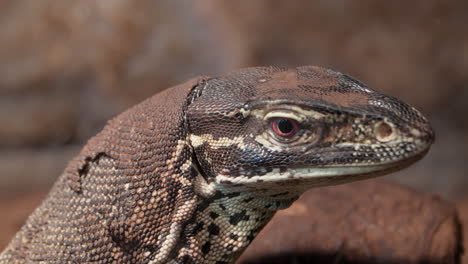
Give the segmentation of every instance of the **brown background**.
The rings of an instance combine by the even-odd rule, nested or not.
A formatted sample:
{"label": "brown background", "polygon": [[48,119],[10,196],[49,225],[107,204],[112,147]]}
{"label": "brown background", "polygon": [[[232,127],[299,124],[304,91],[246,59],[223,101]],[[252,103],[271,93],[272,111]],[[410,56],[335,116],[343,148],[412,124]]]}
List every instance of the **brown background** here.
{"label": "brown background", "polygon": [[294,0],[290,1],[244,0],[231,1],[145,0],[78,0],[2,0],[0,4],[0,229],[0,249],[4,246],[9,237],[62,171],[67,162],[87,139],[101,129],[105,121],[126,108],[159,91],[200,74],[215,75],[240,67],[264,65],[296,66],[310,64],[325,66],[347,73],[363,81],[371,87],[400,98],[418,108],[430,118],[436,132],[437,140],[428,156],[416,165],[388,178],[426,192],[434,192],[458,203],[468,198],[468,119],[468,15],[468,2],[451,0],[393,1]]}

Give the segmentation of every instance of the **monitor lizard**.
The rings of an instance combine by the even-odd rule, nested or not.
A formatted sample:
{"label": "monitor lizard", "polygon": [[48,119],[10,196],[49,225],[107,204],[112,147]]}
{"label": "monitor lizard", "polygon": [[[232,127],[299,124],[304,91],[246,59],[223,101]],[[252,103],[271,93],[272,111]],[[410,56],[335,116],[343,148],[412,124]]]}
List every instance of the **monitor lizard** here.
{"label": "monitor lizard", "polygon": [[218,264],[233,263],[277,210],[286,208],[306,190],[313,187],[339,184],[383,175],[406,167],[422,157],[428,150],[435,136],[427,119],[416,108],[376,91],[347,75],[317,66],[304,66],[293,69],[277,67],[258,67],[238,70],[221,77],[198,77],[164,91],[131,108],[108,122],[104,129],[87,143],[77,157],[72,160],[41,205],[36,209],[0,256],[0,263],[214,263]]}

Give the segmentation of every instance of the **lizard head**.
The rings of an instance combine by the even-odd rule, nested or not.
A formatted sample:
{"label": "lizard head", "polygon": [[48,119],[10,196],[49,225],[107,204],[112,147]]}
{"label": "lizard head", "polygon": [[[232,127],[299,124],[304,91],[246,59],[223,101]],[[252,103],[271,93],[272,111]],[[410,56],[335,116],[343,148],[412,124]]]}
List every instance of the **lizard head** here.
{"label": "lizard head", "polygon": [[276,68],[272,67],[244,69],[219,78],[210,79],[195,88],[192,100],[187,110],[187,117],[190,130],[190,140],[201,171],[208,182],[213,182],[221,186],[248,186],[252,188],[271,188],[275,186],[302,186],[306,189],[315,186],[338,184],[386,174],[412,164],[426,153],[434,139],[434,134],[427,119],[417,110],[395,98],[383,94],[342,73],[314,66],[305,66],[294,69]]}

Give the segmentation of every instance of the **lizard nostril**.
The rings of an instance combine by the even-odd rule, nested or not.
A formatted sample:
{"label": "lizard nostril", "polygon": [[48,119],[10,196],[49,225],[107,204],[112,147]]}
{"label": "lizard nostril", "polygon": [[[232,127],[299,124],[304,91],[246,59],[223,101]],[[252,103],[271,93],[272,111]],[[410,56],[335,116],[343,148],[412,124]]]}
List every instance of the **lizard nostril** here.
{"label": "lizard nostril", "polygon": [[374,132],[377,139],[378,140],[382,142],[387,142],[393,140],[395,137],[395,133],[393,127],[388,122],[384,121],[379,121],[381,122],[376,123],[374,128]]}

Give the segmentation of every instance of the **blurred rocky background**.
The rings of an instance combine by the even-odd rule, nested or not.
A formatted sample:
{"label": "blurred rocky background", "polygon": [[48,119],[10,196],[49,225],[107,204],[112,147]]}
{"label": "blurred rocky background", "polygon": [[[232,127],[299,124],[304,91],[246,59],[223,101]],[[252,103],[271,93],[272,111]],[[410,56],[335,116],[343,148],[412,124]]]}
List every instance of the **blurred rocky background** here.
{"label": "blurred rocky background", "polygon": [[[107,120],[128,107],[157,92],[197,75],[218,75],[239,67],[266,65],[294,66],[311,64],[329,67],[356,77],[372,87],[399,98],[415,106],[429,117],[436,131],[437,141],[428,156],[415,166],[387,178],[423,191],[435,193],[462,205],[468,197],[468,123],[468,2],[455,0],[393,1],[294,0],[290,1],[245,0],[229,1],[205,0],[84,0],[78,1],[60,0],[1,0],[0,8],[0,216],[17,209],[13,221],[19,226],[22,220],[37,203],[85,141],[101,129]],[[6,230],[0,236],[1,249],[14,231]]]}

